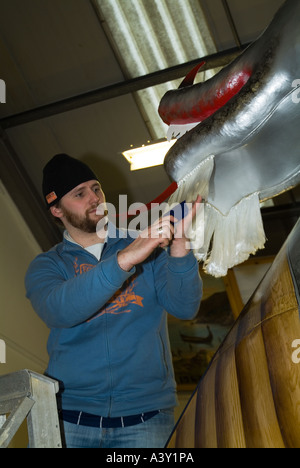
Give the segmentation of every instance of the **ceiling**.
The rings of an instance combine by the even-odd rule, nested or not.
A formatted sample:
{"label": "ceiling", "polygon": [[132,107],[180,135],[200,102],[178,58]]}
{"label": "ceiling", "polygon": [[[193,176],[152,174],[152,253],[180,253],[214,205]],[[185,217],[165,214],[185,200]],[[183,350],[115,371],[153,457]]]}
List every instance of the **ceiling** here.
{"label": "ceiling", "polygon": [[[208,55],[205,72],[199,74],[198,80],[205,80],[227,63],[248,43],[256,39],[269,23],[284,0],[141,0],[0,0],[0,78],[6,82],[6,103],[0,104],[0,177],[44,250],[58,240],[57,228],[48,220],[41,196],[42,168],[55,153],[65,152],[88,163],[100,176],[107,200],[118,206],[118,194],[128,194],[128,204],[135,202],[149,202],[162,192],[170,182],[162,166],[131,172],[129,164],[121,155],[122,150],[164,137],[167,129],[158,117],[157,108],[160,99],[167,89],[175,88],[192,66]],[[294,202],[289,197],[284,203]]]}

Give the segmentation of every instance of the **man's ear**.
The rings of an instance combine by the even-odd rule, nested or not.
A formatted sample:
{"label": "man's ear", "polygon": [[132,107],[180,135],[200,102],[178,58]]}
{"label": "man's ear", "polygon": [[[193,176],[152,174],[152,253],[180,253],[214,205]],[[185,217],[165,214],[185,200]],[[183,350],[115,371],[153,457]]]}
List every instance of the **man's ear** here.
{"label": "man's ear", "polygon": [[52,215],[56,218],[62,219],[61,218],[63,217],[63,213],[61,207],[60,209],[59,205],[55,205],[51,207],[50,206],[50,211]]}

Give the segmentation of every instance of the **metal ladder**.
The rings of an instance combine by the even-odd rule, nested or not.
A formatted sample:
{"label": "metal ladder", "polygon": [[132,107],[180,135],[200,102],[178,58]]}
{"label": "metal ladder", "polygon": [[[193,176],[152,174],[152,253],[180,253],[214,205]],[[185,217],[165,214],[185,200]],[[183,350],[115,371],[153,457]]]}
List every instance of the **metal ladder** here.
{"label": "metal ladder", "polygon": [[29,448],[62,448],[56,397],[58,390],[58,382],[29,370],[24,370],[9,374],[0,377],[0,448],[7,448],[23,421],[27,418],[27,423],[29,442]]}

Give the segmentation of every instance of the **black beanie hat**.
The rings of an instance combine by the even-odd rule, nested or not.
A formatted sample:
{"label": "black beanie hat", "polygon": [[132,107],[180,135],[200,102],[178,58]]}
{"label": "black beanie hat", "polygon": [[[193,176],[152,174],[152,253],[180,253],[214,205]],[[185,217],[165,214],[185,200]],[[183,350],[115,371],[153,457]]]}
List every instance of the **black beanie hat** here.
{"label": "black beanie hat", "polygon": [[98,180],[98,178],[88,166],[82,162],[65,154],[57,154],[48,162],[43,171],[43,185],[42,183],[43,194],[48,208],[54,205],[65,195],[82,183],[92,180]]}

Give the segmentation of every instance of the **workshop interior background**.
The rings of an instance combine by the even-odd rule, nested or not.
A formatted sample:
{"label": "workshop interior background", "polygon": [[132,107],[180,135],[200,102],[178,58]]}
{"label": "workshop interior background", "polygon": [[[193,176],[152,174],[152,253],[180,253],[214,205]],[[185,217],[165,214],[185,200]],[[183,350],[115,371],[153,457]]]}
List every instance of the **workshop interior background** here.
{"label": "workshop interior background", "polygon": [[[65,152],[86,162],[100,175],[107,200],[118,207],[119,193],[128,195],[128,206],[134,202],[148,203],[163,191],[170,183],[162,165],[131,172],[129,164],[122,155],[122,151],[165,138],[167,127],[161,120],[157,111],[160,100],[167,90],[176,88],[191,68],[205,57],[210,69],[198,74],[197,81],[206,81],[228,63],[261,34],[283,2],[279,0],[108,0],[0,0],[0,77],[1,81],[0,126],[0,213],[1,218],[0,279],[1,291],[0,338],[6,345],[6,360],[0,364],[0,375],[26,368],[43,373],[47,365],[46,345],[48,330],[35,314],[25,297],[24,276],[30,261],[38,254],[60,241],[61,232],[48,218],[41,195],[42,168],[55,153]],[[183,323],[170,318],[170,337],[180,400],[179,415],[217,348],[264,275],[299,216],[299,189],[294,189],[272,200],[262,207],[263,220],[268,241],[265,249],[244,264],[231,270],[225,279],[217,279],[204,275],[204,300],[196,320]],[[15,444],[26,444],[21,437]]]}

